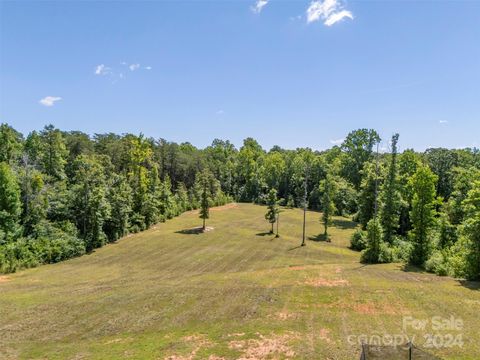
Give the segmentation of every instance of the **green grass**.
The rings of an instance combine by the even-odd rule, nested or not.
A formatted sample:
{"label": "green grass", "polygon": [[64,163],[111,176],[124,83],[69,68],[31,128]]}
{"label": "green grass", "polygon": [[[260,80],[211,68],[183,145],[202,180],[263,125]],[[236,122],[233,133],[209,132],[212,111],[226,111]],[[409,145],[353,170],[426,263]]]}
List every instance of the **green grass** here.
{"label": "green grass", "polygon": [[[349,335],[403,334],[402,319],[405,315],[425,320],[435,316],[462,318],[464,325],[461,331],[464,346],[429,350],[445,358],[480,359],[480,292],[476,283],[463,284],[456,280],[413,271],[404,271],[400,264],[365,266],[359,263],[359,253],[348,249],[350,235],[356,227],[346,219],[336,218],[336,227],[331,229],[332,243],[308,241],[306,247],[300,247],[302,211],[296,209],[283,211],[280,225],[281,237],[277,239],[266,233],[270,227],[264,219],[265,207],[242,204],[234,208],[213,211],[207,225],[215,228],[211,232],[196,234],[181,231],[201,225],[197,214],[190,212],[142,233],[130,236],[85,256],[58,264],[44,266],[3,277],[0,283],[0,359],[9,359],[238,359],[358,359],[360,347],[347,341]],[[323,231],[318,213],[308,212],[307,236],[313,238]],[[416,336],[416,344],[423,345],[426,331],[408,329],[408,336]]]}

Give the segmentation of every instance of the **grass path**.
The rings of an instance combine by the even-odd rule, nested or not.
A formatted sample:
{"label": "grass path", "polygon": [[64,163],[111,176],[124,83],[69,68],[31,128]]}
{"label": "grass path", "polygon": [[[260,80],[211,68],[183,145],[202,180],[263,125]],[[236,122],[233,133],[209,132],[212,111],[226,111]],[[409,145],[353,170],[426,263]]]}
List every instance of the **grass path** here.
{"label": "grass path", "polygon": [[[130,236],[86,256],[58,264],[43,266],[0,278],[0,359],[261,359],[354,359],[359,357],[360,345],[348,341],[349,337],[363,335],[406,334],[421,346],[431,327],[424,330],[404,329],[402,321],[405,315],[424,320],[436,316],[461,318],[464,323],[463,329],[453,334],[461,334],[465,346],[430,350],[443,358],[480,359],[480,293],[478,284],[461,282],[420,272],[404,271],[399,264],[365,266],[359,263],[359,254],[347,248],[355,225],[346,219],[336,218],[331,243],[308,241],[306,247],[300,247],[302,211],[296,209],[283,211],[279,239],[267,233],[269,225],[264,219],[265,208],[247,204],[212,211],[208,225],[215,229],[199,235],[189,230],[199,225],[198,213],[190,212],[142,233]],[[307,216],[307,236],[313,238],[323,230],[319,222],[320,213],[309,212]]]}

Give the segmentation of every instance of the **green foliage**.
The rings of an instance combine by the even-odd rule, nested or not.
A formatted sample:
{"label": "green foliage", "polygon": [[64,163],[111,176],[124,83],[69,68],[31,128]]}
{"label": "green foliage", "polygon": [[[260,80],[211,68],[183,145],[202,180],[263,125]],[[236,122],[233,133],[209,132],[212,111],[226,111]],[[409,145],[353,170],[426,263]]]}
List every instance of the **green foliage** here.
{"label": "green foliage", "polygon": [[75,170],[75,176],[72,188],[72,195],[71,209],[73,217],[79,230],[79,236],[85,241],[87,252],[102,246],[106,243],[106,236],[103,230],[104,221],[110,216],[111,207],[107,201],[104,172],[96,156],[82,155],[76,158],[74,166]]}
{"label": "green foliage", "polygon": [[[405,260],[422,265],[427,260],[430,271],[477,279],[478,239],[474,195],[469,195],[476,185],[473,180],[480,178],[480,153],[475,149],[451,150],[430,148],[424,155],[409,149],[397,155],[397,134],[392,139],[392,154],[379,154],[377,163],[373,158],[374,147],[380,139],[374,130],[362,129],[351,132],[342,145],[320,152],[305,148],[288,150],[275,146],[267,152],[252,138],[245,139],[243,146],[238,150],[228,141],[216,139],[206,149],[199,149],[189,143],[179,144],[162,139],[156,140],[139,135],[96,134],[92,136],[78,131],[63,132],[49,125],[39,132],[33,131],[26,138],[5,123],[0,128],[0,261],[3,271],[66,259],[116,240],[128,234],[146,229],[160,221],[165,221],[186,211],[199,208],[203,221],[210,216],[209,208],[230,202],[234,198],[240,201],[270,204],[267,220],[273,225],[275,220],[270,189],[276,189],[275,204],[278,196],[286,207],[303,207],[306,187],[306,203],[309,208],[322,211],[326,236],[332,215],[353,215],[368,232],[358,232],[351,239],[352,248],[363,249],[363,259],[371,263]],[[442,206],[427,193],[436,187],[425,183],[422,161],[426,161],[438,178],[437,189],[446,200]],[[377,224],[368,225],[374,216],[376,188],[379,190]],[[442,209],[437,226],[435,211],[438,207]]]}
{"label": "green foliage", "polygon": [[196,183],[197,192],[199,196],[199,200],[200,206],[199,216],[203,221],[203,229],[205,230],[206,226],[204,221],[209,218],[209,209],[213,200],[217,194],[219,187],[218,181],[213,176],[208,170],[202,171],[197,178]]}
{"label": "green foliage", "polygon": [[449,274],[449,270],[448,266],[447,259],[444,252],[440,250],[435,250],[431,255],[429,259],[426,261],[425,265],[425,269],[430,272],[434,273],[441,276],[445,276]]}
{"label": "green foliage", "polygon": [[458,155],[455,151],[442,148],[427,149],[425,153],[425,157],[431,170],[437,175],[438,179],[436,186],[436,191],[438,195],[448,200],[453,190],[454,177],[453,170],[458,163]]}
{"label": "green foliage", "polygon": [[0,240],[0,244],[11,241],[18,235],[19,229],[19,222],[22,209],[20,194],[20,190],[15,175],[10,166],[3,161],[0,165]]}
{"label": "green foliage", "polygon": [[328,241],[328,227],[332,222],[332,218],[336,210],[334,202],[334,199],[336,191],[336,185],[332,176],[330,173],[327,173],[325,179],[320,182],[320,188],[322,193],[323,193],[321,201],[322,203],[322,220],[324,227],[324,235],[326,240]]}
{"label": "green foliage", "polygon": [[431,237],[433,228],[436,222],[436,209],[435,187],[437,180],[437,176],[432,172],[428,166],[424,165],[419,167],[415,173],[411,178],[409,182],[413,190],[412,205],[412,209],[410,215],[413,227],[409,234],[409,238],[413,245],[410,262],[415,265],[423,265],[428,258],[431,250]]}
{"label": "green foliage", "polygon": [[66,147],[64,138],[60,130],[55,129],[53,125],[47,125],[40,133],[40,149],[37,150],[41,164],[45,173],[55,181],[65,179],[65,165],[67,160],[68,152]]}
{"label": "green foliage", "polygon": [[361,251],[367,248],[368,243],[367,234],[365,231],[359,229],[352,234],[350,241],[350,248],[354,250]]}
{"label": "green foliage", "polygon": [[277,217],[279,209],[278,207],[277,190],[273,188],[269,190],[267,201],[267,211],[265,215],[265,219],[271,224],[271,228],[270,233],[273,233],[273,228],[274,224],[277,220]]}
{"label": "green foliage", "polygon": [[126,179],[123,175],[117,175],[116,173],[110,181],[110,185],[107,192],[107,200],[111,208],[111,215],[105,221],[104,229],[109,241],[114,241],[122,237],[127,235],[130,224],[130,219],[132,212],[132,190]]}
{"label": "green foliage", "polygon": [[0,163],[3,162],[12,165],[19,159],[22,151],[23,143],[23,136],[7,124],[3,123],[0,126]]}
{"label": "green foliage", "polygon": [[462,233],[467,242],[467,252],[468,250],[467,261],[468,266],[466,272],[468,279],[480,279],[480,180],[476,180],[463,203],[465,209],[466,219],[462,227]]}
{"label": "green foliage", "polygon": [[397,145],[399,134],[393,134],[391,142],[392,150],[390,163],[388,169],[388,174],[381,191],[380,200],[382,204],[380,214],[380,220],[383,230],[383,241],[389,244],[392,244],[397,229],[399,225],[399,213],[401,205],[401,199],[397,179]]}
{"label": "green foliage", "polygon": [[366,163],[362,171],[363,177],[360,189],[358,204],[359,208],[358,219],[363,229],[366,229],[368,222],[374,217],[375,207],[375,197],[376,191],[380,188],[383,181],[383,171],[380,165],[377,173],[377,167],[374,162]]}
{"label": "green foliage", "polygon": [[382,245],[382,231],[381,225],[378,219],[373,219],[368,222],[367,229],[367,247],[362,252],[361,257],[361,261],[365,263],[378,263],[382,262],[383,257],[381,252],[385,249]]}
{"label": "green foliage", "polygon": [[34,231],[35,237],[22,238],[15,242],[0,247],[0,272],[8,273],[16,271],[20,269],[34,267],[43,264],[59,262],[70,258],[83,255],[86,250],[84,242],[76,237],[71,226],[66,225],[67,230],[61,228],[44,220],[37,224]]}
{"label": "green foliage", "polygon": [[380,137],[376,131],[371,129],[358,129],[348,134],[341,147],[347,156],[344,163],[343,174],[355,187],[358,191],[360,187],[362,178],[361,172],[365,163],[371,159],[374,145],[380,142]]}

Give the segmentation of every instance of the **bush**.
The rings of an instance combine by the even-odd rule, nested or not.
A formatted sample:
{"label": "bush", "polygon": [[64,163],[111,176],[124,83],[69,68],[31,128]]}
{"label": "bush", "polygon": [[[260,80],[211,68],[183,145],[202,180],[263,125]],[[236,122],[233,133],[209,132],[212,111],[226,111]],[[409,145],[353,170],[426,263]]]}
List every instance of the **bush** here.
{"label": "bush", "polygon": [[391,263],[393,260],[393,253],[392,249],[387,243],[383,242],[382,242],[380,244],[380,249],[378,258],[378,262],[381,263]]}
{"label": "bush", "polygon": [[432,254],[428,260],[426,261],[425,266],[426,271],[434,273],[438,275],[445,276],[449,273],[447,261],[443,252],[439,250],[435,250]]}
{"label": "bush", "polygon": [[13,242],[0,246],[0,272],[6,273],[10,273],[23,268],[29,268],[48,263],[54,263],[85,254],[85,242],[72,235],[74,231],[68,223],[63,224],[59,224],[60,227],[47,221],[41,221],[35,228],[34,233],[39,237],[20,238]]}
{"label": "bush", "polygon": [[352,234],[351,241],[350,239],[351,244],[350,248],[354,250],[360,251],[364,250],[367,246],[367,236],[366,232],[359,229]]}
{"label": "bush", "polygon": [[392,249],[392,261],[395,262],[408,262],[412,249],[412,245],[410,242],[400,238],[394,238]]}

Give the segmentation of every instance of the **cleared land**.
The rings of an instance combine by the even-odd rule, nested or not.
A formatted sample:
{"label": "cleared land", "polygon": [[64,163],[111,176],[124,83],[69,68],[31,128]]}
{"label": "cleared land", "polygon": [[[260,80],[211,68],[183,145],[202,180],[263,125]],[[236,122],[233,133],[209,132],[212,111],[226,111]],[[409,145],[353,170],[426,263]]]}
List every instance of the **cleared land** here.
{"label": "cleared land", "polygon": [[[365,266],[359,263],[359,253],[349,250],[349,239],[355,225],[346,219],[336,218],[331,243],[309,240],[306,247],[300,247],[302,211],[289,209],[281,214],[281,238],[277,239],[265,232],[270,228],[263,217],[266,208],[247,204],[239,204],[212,211],[208,226],[215,228],[205,233],[191,231],[201,223],[196,212],[190,212],[142,233],[128,237],[86,256],[58,264],[39,267],[0,278],[0,358],[5,359],[268,359],[358,359],[360,346],[348,342],[349,336],[403,334],[402,321],[404,316],[430,320],[434,316],[462,318],[462,331],[443,331],[439,333],[463,334],[463,347],[443,348],[432,352],[445,358],[480,359],[480,291],[477,283],[465,283],[411,270],[406,272],[399,264]],[[322,231],[319,213],[308,212],[307,236],[314,238]],[[408,329],[408,335],[421,345],[425,343],[424,335],[432,332],[428,324],[426,330]]]}

